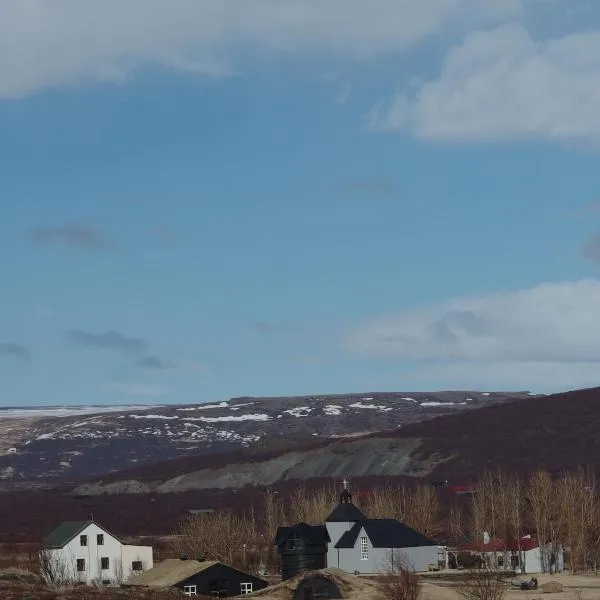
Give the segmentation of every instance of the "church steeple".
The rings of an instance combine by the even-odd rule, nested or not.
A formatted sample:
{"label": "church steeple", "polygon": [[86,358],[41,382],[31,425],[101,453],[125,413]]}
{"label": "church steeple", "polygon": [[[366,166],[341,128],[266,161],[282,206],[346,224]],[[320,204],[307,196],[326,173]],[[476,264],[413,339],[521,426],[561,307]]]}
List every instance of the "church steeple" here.
{"label": "church steeple", "polygon": [[340,495],[340,504],[351,504],[352,502],[352,495],[350,491],[349,490],[349,483],[345,477],[342,483],[343,485],[343,489]]}

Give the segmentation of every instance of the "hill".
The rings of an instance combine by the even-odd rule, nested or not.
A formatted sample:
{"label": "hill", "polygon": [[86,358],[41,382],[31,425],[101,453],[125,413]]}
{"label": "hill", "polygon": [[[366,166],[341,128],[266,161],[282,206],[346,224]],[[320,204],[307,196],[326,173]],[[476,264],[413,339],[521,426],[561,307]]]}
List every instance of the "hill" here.
{"label": "hill", "polygon": [[431,479],[448,479],[454,482],[470,482],[485,470],[498,468],[525,473],[540,468],[555,471],[583,466],[600,467],[600,444],[595,433],[600,417],[600,387],[549,396],[528,398],[453,415],[442,416],[401,428],[358,437],[323,441],[291,450],[249,457],[238,455],[221,456],[219,460],[195,459],[180,464],[176,461],[77,486],[76,493],[82,495],[137,493],[176,493],[194,490],[241,488],[245,486],[268,486],[280,481],[307,480],[312,478],[365,477],[388,477],[407,476]]}
{"label": "hill", "polygon": [[221,456],[227,456],[228,462],[241,460],[239,454],[264,456],[264,451],[279,453],[288,449],[309,446],[333,440],[402,427],[446,414],[460,413],[527,397],[528,393],[446,392],[426,393],[373,393],[265,398],[238,398],[211,404],[146,406],[88,407],[56,407],[28,409],[0,409],[0,481],[21,485],[81,480],[183,457],[205,456],[208,464],[218,464]]}

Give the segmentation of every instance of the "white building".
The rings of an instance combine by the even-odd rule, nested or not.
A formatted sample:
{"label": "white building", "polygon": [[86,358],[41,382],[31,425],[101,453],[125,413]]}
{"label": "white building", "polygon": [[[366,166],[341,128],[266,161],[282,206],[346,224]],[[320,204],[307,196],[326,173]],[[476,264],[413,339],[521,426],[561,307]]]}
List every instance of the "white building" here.
{"label": "white building", "polygon": [[371,574],[397,570],[401,567],[416,572],[428,571],[430,565],[438,565],[438,544],[404,524],[394,519],[368,519],[352,502],[352,496],[348,490],[344,489],[340,496],[340,503],[326,519],[326,526],[330,539],[327,552],[327,567],[335,567],[351,573]]}
{"label": "white building", "polygon": [[69,521],[61,524],[46,537],[40,556],[41,569],[45,579],[50,583],[62,584],[69,583],[78,583],[106,585],[118,585],[126,581],[132,576],[153,567],[153,551],[151,546],[136,546],[123,544],[118,538],[93,521]]}
{"label": "white building", "polygon": [[467,552],[481,557],[485,564],[491,568],[502,570],[515,570],[525,574],[533,574],[562,572],[564,568],[564,554],[562,546],[550,544],[540,546],[536,538],[528,535],[516,540],[491,539],[486,532],[483,543],[473,543],[461,546],[458,551]]}

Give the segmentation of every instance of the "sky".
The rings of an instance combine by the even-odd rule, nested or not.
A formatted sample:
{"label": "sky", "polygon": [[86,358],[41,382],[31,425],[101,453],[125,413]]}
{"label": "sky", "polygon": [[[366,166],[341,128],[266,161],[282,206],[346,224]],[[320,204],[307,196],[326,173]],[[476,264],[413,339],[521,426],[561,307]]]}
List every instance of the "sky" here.
{"label": "sky", "polygon": [[0,0],[0,405],[185,403],[221,400],[234,396],[457,389],[555,391],[600,385],[600,2],[580,0],[321,0]]}

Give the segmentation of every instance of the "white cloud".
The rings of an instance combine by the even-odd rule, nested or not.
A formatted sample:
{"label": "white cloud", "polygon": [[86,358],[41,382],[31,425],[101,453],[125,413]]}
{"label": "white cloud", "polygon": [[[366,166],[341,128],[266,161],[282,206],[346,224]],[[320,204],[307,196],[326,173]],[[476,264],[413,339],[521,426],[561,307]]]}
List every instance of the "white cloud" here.
{"label": "white cloud", "polygon": [[356,58],[405,49],[438,32],[447,25],[472,27],[517,15],[524,0],[320,0],[55,0],[1,0],[0,5],[0,98],[17,97],[47,88],[74,84],[83,81],[121,81],[136,67],[152,64],[174,69],[192,70],[211,75],[230,73],[232,68],[228,59],[236,49],[252,47],[268,51],[299,52],[332,52]]}
{"label": "white cloud", "polygon": [[347,334],[346,343],[348,350],[365,355],[386,355],[424,362],[411,377],[437,378],[450,384],[455,380],[468,388],[484,386],[496,382],[511,386],[530,388],[545,382],[590,384],[600,382],[600,281],[591,279],[577,282],[550,283],[527,289],[480,297],[457,298],[429,308],[376,319],[359,325]]}
{"label": "white cloud", "polygon": [[420,86],[415,94],[401,93],[390,102],[377,105],[368,118],[373,130],[410,131],[420,138],[450,140],[482,140],[492,138],[536,137],[596,143],[600,142],[600,31],[570,35],[548,41],[536,42],[521,25],[514,24],[469,34],[461,45],[451,50],[444,61],[439,77]]}

